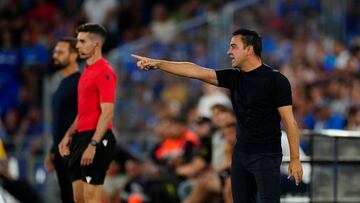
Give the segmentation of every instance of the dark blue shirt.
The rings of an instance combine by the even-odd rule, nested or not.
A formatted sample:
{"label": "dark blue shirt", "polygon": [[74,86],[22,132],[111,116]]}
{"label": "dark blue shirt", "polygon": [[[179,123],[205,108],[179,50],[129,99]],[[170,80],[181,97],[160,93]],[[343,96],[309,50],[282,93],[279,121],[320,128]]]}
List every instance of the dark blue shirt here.
{"label": "dark blue shirt", "polygon": [[77,72],[63,79],[60,83],[52,98],[52,130],[54,146],[57,146],[76,117],[77,113],[77,87],[80,76],[80,72]]}

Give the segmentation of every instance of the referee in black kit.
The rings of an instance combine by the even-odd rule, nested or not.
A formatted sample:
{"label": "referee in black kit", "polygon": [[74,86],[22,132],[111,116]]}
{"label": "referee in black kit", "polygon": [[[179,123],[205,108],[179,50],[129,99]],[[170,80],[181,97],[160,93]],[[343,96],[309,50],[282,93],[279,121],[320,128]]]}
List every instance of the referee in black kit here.
{"label": "referee in black kit", "polygon": [[64,203],[72,203],[73,202],[72,186],[69,171],[67,168],[66,162],[61,156],[57,147],[65,133],[77,115],[77,87],[80,76],[80,74],[77,62],[78,55],[76,47],[76,38],[66,37],[59,40],[54,48],[52,57],[55,68],[60,71],[62,78],[52,98],[52,127],[53,143],[51,149],[44,162],[45,167],[48,172],[56,171],[60,189],[61,198]]}
{"label": "referee in black kit", "polygon": [[290,161],[287,175],[295,177],[295,185],[299,184],[302,178],[302,167],[299,158],[299,131],[292,110],[292,97],[290,84],[287,78],[278,71],[263,63],[261,59],[262,41],[260,36],[254,31],[246,29],[238,29],[233,34],[228,52],[231,59],[232,69],[215,70],[202,67],[190,62],[176,62],[160,60],[134,55],[132,56],[137,60],[137,64],[142,70],[157,69],[180,76],[198,79],[217,86],[228,88],[231,94],[231,99],[237,120],[237,141],[234,147],[232,159],[231,178],[233,199],[235,203],[256,203],[256,192],[258,192],[262,203],[271,203],[280,202],[280,167],[282,159],[280,120],[282,120],[287,132],[290,149]]}

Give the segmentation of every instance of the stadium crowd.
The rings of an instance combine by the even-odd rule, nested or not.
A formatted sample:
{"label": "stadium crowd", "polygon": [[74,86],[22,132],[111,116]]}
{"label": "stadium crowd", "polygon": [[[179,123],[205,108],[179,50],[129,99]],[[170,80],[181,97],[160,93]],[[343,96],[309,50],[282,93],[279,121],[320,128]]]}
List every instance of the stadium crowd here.
{"label": "stadium crowd", "polygon": [[[125,60],[120,54],[119,59],[110,61],[117,70],[119,80],[115,118],[115,132],[119,139],[119,154],[109,168],[103,194],[104,202],[135,202],[140,198],[144,202],[205,202],[209,200],[231,202],[227,170],[231,164],[228,159],[235,137],[235,123],[229,98],[224,90],[194,81],[190,82],[155,71],[145,73],[137,70],[134,62]],[[21,159],[19,155],[44,156],[47,152],[44,139],[49,133],[49,123],[44,118],[43,99],[44,79],[57,71],[52,69],[51,52],[57,40],[64,36],[74,36],[75,26],[85,22],[96,22],[104,25],[109,33],[104,49],[105,54],[117,50],[127,50],[127,44],[139,39],[152,36],[156,41],[140,52],[152,57],[191,61],[207,67],[214,67],[213,58],[203,37],[208,30],[202,27],[177,36],[179,23],[209,12],[216,12],[230,0],[201,1],[197,0],[180,1],[102,0],[84,0],[80,1],[64,0],[49,1],[45,0],[2,0],[0,6],[0,136],[8,155],[17,155],[21,163],[19,180],[27,180],[26,159]],[[288,77],[293,88],[293,99],[294,113],[301,129],[337,129],[360,130],[360,2],[349,0],[339,20],[344,20],[345,37],[332,36],[322,30],[324,9],[321,1],[282,0],[278,1],[262,1],[235,15],[235,25],[256,29],[263,36],[263,60],[279,70]],[[1,175],[3,182],[15,180],[2,168]],[[149,144],[133,136],[144,137],[153,141]],[[6,164],[6,157],[2,157],[2,164]],[[121,53],[131,54],[131,49]],[[38,187],[39,195],[43,188]]]}

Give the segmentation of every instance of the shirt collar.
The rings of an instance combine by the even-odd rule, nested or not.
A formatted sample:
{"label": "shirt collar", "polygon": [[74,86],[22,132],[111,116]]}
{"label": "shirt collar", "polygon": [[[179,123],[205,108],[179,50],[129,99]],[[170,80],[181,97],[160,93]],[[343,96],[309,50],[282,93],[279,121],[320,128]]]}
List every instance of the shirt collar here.
{"label": "shirt collar", "polygon": [[85,68],[91,69],[89,68],[95,67],[104,62],[104,60],[105,59],[101,58],[99,59],[94,63],[90,65],[86,65]]}

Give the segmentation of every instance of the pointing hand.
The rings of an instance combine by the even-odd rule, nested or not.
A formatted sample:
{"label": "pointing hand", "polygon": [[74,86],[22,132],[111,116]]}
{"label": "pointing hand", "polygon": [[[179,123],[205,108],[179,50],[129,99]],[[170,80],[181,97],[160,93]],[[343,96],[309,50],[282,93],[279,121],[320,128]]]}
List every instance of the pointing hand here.
{"label": "pointing hand", "polygon": [[131,56],[137,60],[137,65],[140,69],[145,70],[157,69],[156,68],[156,67],[158,60],[153,59],[137,55],[133,54]]}

